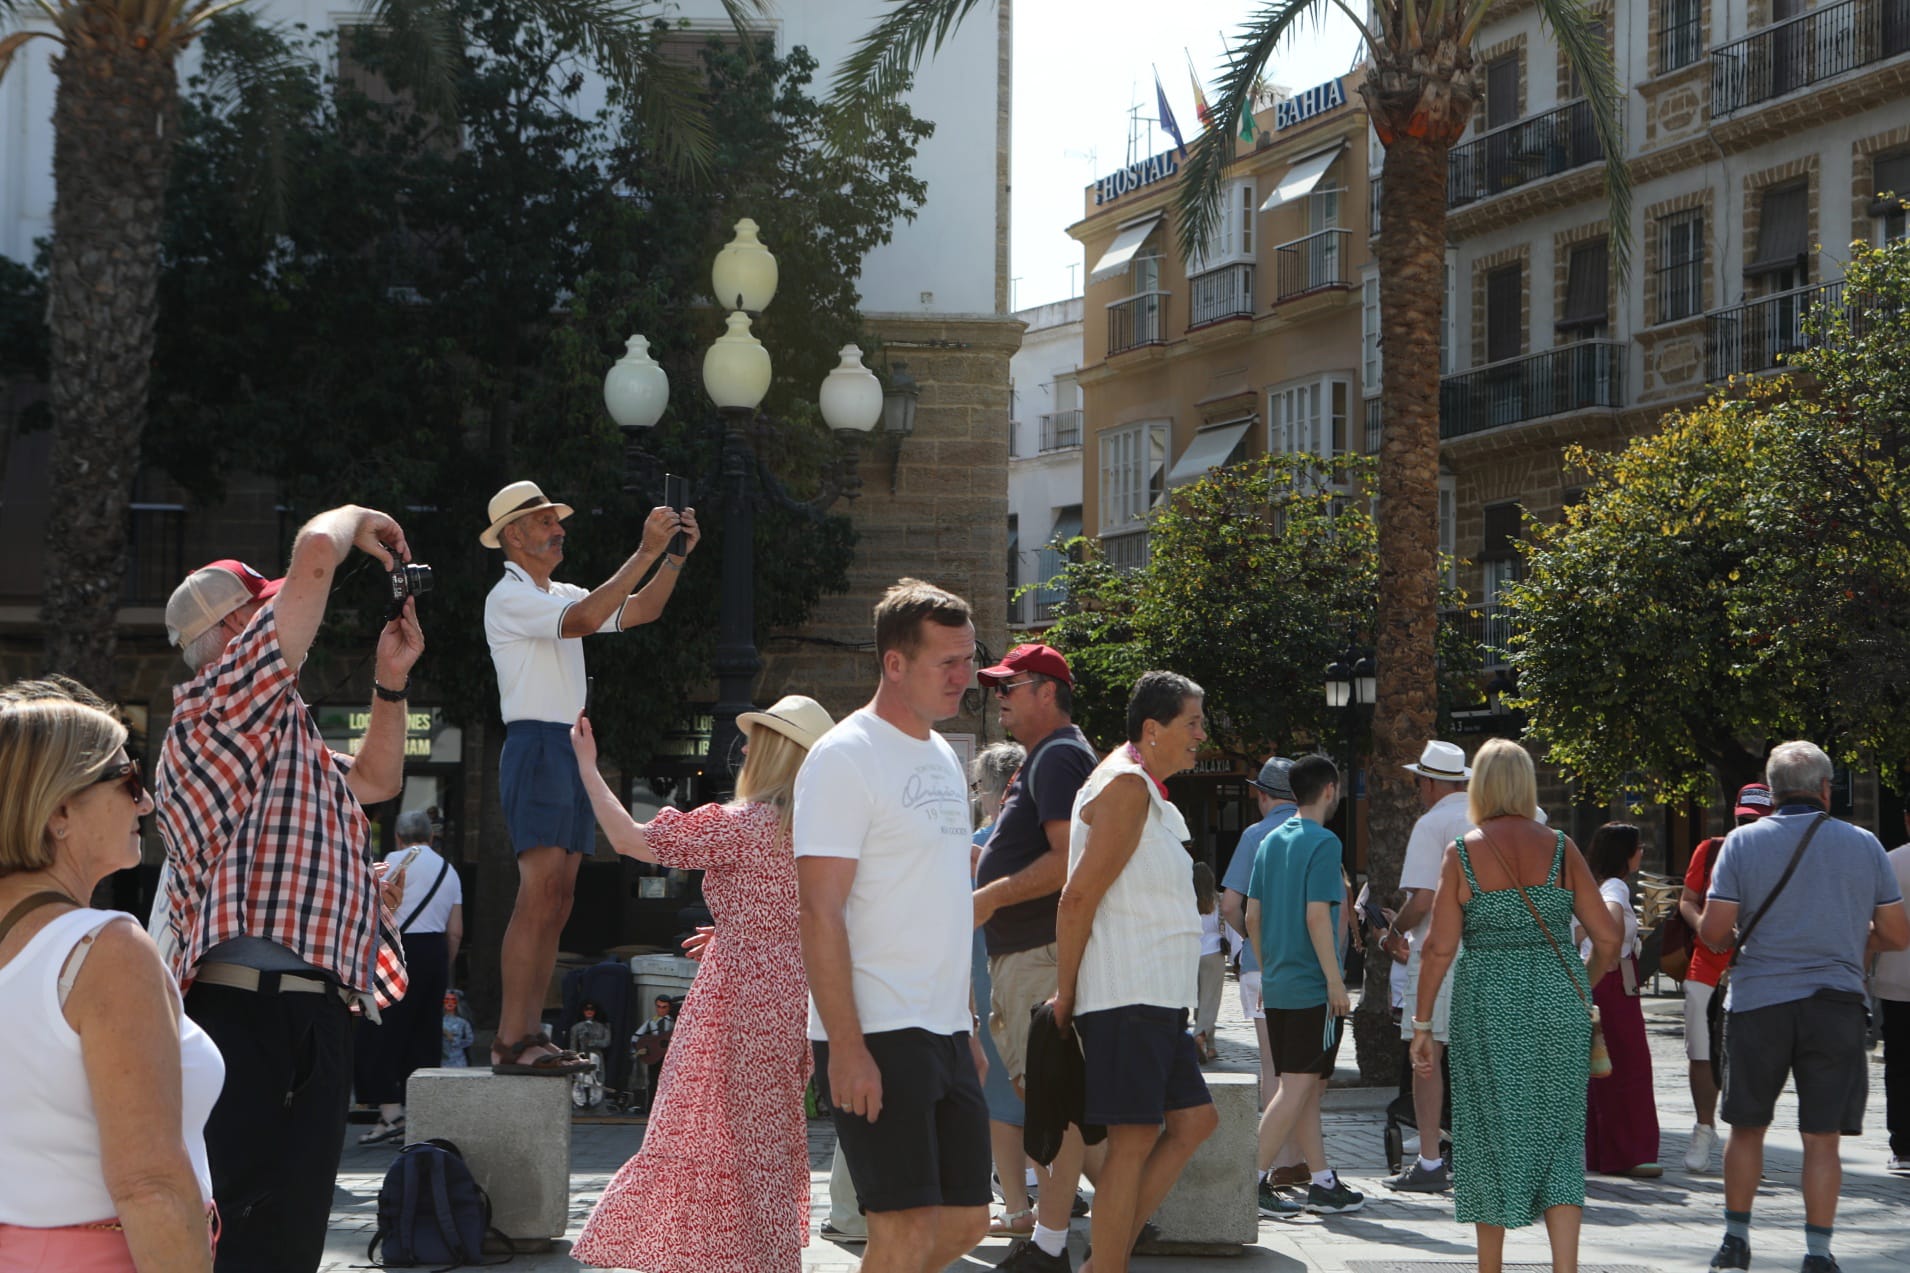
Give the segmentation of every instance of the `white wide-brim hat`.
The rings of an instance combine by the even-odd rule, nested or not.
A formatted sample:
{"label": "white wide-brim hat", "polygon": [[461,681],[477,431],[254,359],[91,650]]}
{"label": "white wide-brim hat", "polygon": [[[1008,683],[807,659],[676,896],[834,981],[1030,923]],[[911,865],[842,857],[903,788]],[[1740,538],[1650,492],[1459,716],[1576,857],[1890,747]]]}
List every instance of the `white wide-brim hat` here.
{"label": "white wide-brim hat", "polygon": [[742,713],[736,718],[739,729],[757,726],[772,730],[788,738],[808,751],[836,722],[815,699],[800,695],[787,695],[766,710]]}
{"label": "white wide-brim hat", "polygon": [[1418,775],[1441,781],[1458,782],[1469,780],[1472,771],[1466,763],[1465,753],[1458,745],[1433,739],[1426,744],[1417,763],[1405,764],[1403,768]]}
{"label": "white wide-brim hat", "polygon": [[550,501],[533,481],[517,481],[507,485],[491,498],[487,507],[490,524],[479,536],[482,546],[494,549],[501,547],[498,535],[501,529],[520,518],[547,507],[555,509],[560,520],[567,519],[575,512],[571,506]]}

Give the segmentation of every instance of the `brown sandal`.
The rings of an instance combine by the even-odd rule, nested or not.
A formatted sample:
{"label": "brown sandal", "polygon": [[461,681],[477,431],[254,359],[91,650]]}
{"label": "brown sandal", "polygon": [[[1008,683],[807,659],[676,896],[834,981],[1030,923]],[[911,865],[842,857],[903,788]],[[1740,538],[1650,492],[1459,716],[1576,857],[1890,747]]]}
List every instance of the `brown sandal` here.
{"label": "brown sandal", "polygon": [[525,1036],[514,1043],[495,1049],[491,1068],[494,1075],[536,1075],[566,1077],[594,1068],[589,1060],[567,1051],[560,1050],[545,1054],[527,1062],[520,1059],[525,1052],[533,1048],[554,1046],[547,1035],[539,1034]]}

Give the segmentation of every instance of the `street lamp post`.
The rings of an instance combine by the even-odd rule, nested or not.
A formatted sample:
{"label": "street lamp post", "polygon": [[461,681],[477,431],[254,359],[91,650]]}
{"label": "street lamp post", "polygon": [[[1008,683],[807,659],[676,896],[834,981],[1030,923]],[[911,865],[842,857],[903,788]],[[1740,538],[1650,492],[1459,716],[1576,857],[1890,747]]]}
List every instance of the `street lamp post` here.
{"label": "street lamp post", "polygon": [[[712,266],[712,291],[722,304],[733,302],[724,333],[706,352],[702,368],[703,386],[722,419],[723,437],[717,491],[724,529],[715,671],[718,684],[706,769],[717,787],[727,790],[730,768],[741,740],[736,717],[753,708],[753,687],[762,663],[754,639],[754,518],[759,503],[772,503],[818,520],[838,498],[857,498],[861,439],[883,418],[883,385],[862,362],[859,347],[843,346],[840,363],[823,382],[818,398],[821,414],[836,436],[838,454],[814,499],[796,500],[761,466],[753,443],[759,407],[770,386],[773,370],[769,353],[752,333],[750,315],[766,308],[776,292],[777,268],[773,255],[758,241],[756,224],[745,217]],[[658,422],[668,399],[668,376],[648,355],[645,337],[631,336],[626,355],[607,372],[604,391],[607,411],[626,434],[626,472],[656,465],[641,449],[641,434]]]}
{"label": "street lamp post", "polygon": [[1350,641],[1347,651],[1325,669],[1323,686],[1328,707],[1341,713],[1342,733],[1344,742],[1343,803],[1347,813],[1346,867],[1350,878],[1357,874],[1359,824],[1358,811],[1358,756],[1356,745],[1360,709],[1372,707],[1376,700],[1376,674],[1373,658],[1363,655]]}

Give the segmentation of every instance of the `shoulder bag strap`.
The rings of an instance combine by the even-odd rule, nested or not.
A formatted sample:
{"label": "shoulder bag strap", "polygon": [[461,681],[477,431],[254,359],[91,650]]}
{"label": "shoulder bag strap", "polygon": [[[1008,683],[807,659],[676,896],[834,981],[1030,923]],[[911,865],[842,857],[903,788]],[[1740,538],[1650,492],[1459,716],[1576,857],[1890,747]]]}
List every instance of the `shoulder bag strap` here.
{"label": "shoulder bag strap", "polygon": [[398,924],[399,933],[407,931],[411,923],[415,921],[434,896],[450,871],[450,863],[445,859],[441,864],[441,869],[428,890],[406,918]]}
{"label": "shoulder bag strap", "polygon": [[10,909],[0,921],[0,942],[4,940],[21,919],[35,910],[45,906],[57,903],[77,904],[66,894],[52,890],[43,890],[30,895]]}
{"label": "shoulder bag strap", "polygon": [[1760,921],[1769,911],[1792,877],[1806,849],[1819,828],[1830,818],[1828,812],[1820,812],[1803,834],[1784,871],[1770,895],[1749,922],[1740,929],[1726,970],[1735,967],[1741,952]]}
{"label": "shoulder bag strap", "polygon": [[[1572,964],[1563,954],[1562,949],[1528,895],[1525,888],[1517,879],[1501,850],[1485,828],[1479,827],[1479,831],[1484,841],[1489,846],[1544,935],[1566,972],[1568,980],[1590,1014],[1591,1004],[1576,977],[1571,976]],[[1564,869],[1561,863],[1561,877]]]}

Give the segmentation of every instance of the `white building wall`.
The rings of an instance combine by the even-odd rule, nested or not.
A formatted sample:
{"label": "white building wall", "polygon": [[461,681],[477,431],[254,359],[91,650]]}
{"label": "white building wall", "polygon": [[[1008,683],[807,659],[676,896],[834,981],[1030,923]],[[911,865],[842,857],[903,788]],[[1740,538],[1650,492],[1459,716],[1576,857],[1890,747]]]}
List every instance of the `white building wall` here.
{"label": "white building wall", "polygon": [[[1081,445],[1041,451],[1039,417],[1056,411],[1055,380],[1079,369],[1083,345],[1083,300],[1078,297],[1017,312],[1014,316],[1029,325],[1020,349],[1011,360],[1013,442],[1008,471],[1008,515],[1016,519],[1018,538],[1014,579],[1006,581],[1014,588],[1042,581],[1040,558],[1060,510],[1082,504],[1083,452]],[[1036,598],[1030,593],[1011,603],[1009,614],[1011,626],[1037,623]],[[1077,390],[1072,403],[1078,408],[1081,401]]]}
{"label": "white building wall", "polygon": [[[868,254],[860,284],[865,313],[987,314],[995,311],[996,244],[997,30],[991,8],[978,9],[919,76],[909,102],[917,115],[936,123],[935,133],[919,149],[914,171],[927,182],[927,201],[913,222],[897,225],[894,241]],[[34,239],[50,234],[53,198],[51,41],[31,40],[0,82],[0,254],[25,262],[32,258]],[[820,62],[811,93],[825,96],[841,61],[877,18],[875,7],[832,0],[775,0],[773,20],[779,51],[803,44]],[[323,0],[254,0],[246,8],[269,23],[304,23],[319,30],[359,19],[362,7]],[[699,26],[727,25],[718,0],[676,0],[671,14]],[[586,91],[583,109],[592,109],[602,95]],[[182,81],[197,59],[191,53],[181,67]]]}

